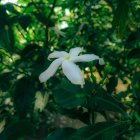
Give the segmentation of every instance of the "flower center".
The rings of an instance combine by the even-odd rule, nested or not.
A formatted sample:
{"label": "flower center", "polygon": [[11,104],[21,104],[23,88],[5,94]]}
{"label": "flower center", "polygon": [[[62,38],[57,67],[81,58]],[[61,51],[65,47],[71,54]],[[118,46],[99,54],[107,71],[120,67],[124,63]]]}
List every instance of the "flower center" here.
{"label": "flower center", "polygon": [[66,60],[70,60],[71,57],[69,55],[65,57]]}

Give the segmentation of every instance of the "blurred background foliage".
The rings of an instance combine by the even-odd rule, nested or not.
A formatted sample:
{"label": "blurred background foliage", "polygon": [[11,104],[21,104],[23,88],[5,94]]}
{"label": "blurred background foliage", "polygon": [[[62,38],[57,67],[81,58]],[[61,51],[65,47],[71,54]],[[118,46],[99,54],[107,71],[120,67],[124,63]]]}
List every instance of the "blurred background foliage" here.
{"label": "blurred background foliage", "polygon": [[[140,58],[140,1],[138,0],[58,0],[20,0],[14,1],[0,0],[0,140],[90,140],[139,140],[140,138]],[[47,60],[48,54],[55,50],[61,50],[68,51],[72,48],[77,46],[84,47],[86,53],[93,53],[105,59],[105,66],[100,66],[96,61],[88,63],[80,64],[85,76],[86,82],[84,89],[82,89],[78,86],[72,85],[64,76],[60,69],[47,83],[41,84],[38,79],[39,74],[47,68],[51,62]]]}

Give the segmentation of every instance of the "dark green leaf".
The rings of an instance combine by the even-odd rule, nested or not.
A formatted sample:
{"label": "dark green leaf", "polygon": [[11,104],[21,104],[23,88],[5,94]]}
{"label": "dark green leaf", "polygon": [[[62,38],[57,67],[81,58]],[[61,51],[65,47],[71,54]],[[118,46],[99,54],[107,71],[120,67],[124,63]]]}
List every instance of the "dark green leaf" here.
{"label": "dark green leaf", "polygon": [[6,12],[6,8],[5,10],[4,6],[0,5],[0,22],[1,20],[0,25],[0,29],[3,28],[4,28],[4,26],[8,20],[9,18]]}
{"label": "dark green leaf", "polygon": [[55,101],[63,107],[66,108],[73,108],[79,106],[77,105],[81,105],[84,104],[86,100],[85,99],[85,93],[81,90],[80,86],[78,86],[71,84],[68,80],[64,80],[54,89],[53,93]]}
{"label": "dark green leaf", "polygon": [[46,138],[42,139],[45,140],[65,140],[75,132],[76,130],[72,128],[59,128],[57,129],[53,132]]}
{"label": "dark green leaf", "polygon": [[9,51],[10,52],[11,51],[12,52],[14,47],[15,41],[14,35],[13,31],[12,26],[5,25],[4,28],[0,28],[0,48],[3,48]]}
{"label": "dark green leaf", "polygon": [[25,31],[27,27],[31,24],[32,20],[31,16],[27,15],[21,15],[20,17],[19,15],[18,21],[21,26]]}
{"label": "dark green leaf", "polygon": [[47,25],[49,24],[49,22],[45,15],[41,13],[34,13],[37,19],[44,24]]}
{"label": "dark green leaf", "polygon": [[7,124],[6,128],[5,129],[0,135],[0,139],[3,140],[17,140],[19,137],[24,136],[25,136],[31,133],[32,129],[32,126],[30,122],[25,120],[20,120],[22,121],[18,121],[16,122],[12,121],[11,124]]}
{"label": "dark green leaf", "polygon": [[19,117],[23,118],[27,116],[26,115],[28,112],[30,108],[33,103],[33,99],[35,95],[34,81],[32,79],[28,78],[23,78],[19,80],[18,80],[15,88],[14,95],[14,105],[17,112],[19,116]]}
{"label": "dark green leaf", "polygon": [[22,51],[20,54],[22,58],[26,60],[29,59],[33,59],[33,58],[40,50],[40,46],[36,44],[28,44]]}
{"label": "dark green leaf", "polygon": [[140,78],[140,73],[136,72],[138,73],[134,73],[136,74],[134,75],[132,83],[133,91],[134,96],[138,99],[140,99],[140,84],[139,86]]}
{"label": "dark green leaf", "polygon": [[17,14],[19,14],[19,12],[15,9],[13,4],[11,3],[6,3],[4,6],[6,9],[7,10],[12,13]]}
{"label": "dark green leaf", "polygon": [[109,78],[109,83],[106,85],[107,87],[108,94],[109,92],[110,94],[114,91],[116,86],[117,86],[118,80],[118,79],[113,76],[114,77]]}
{"label": "dark green leaf", "polygon": [[98,123],[92,126],[88,126],[80,129],[69,138],[67,139],[70,140],[113,140],[117,135],[120,131],[124,131],[124,129],[128,129],[129,123],[129,121],[123,121],[125,122],[121,121],[123,122],[104,122]]}
{"label": "dark green leaf", "polygon": [[122,37],[126,28],[128,21],[129,6],[129,0],[117,0],[117,8],[114,14],[114,17],[113,22],[114,26],[116,29],[118,33],[118,36],[121,37]]}
{"label": "dark green leaf", "polygon": [[5,48],[6,49],[10,48],[10,44],[9,33],[9,29],[8,28],[10,27],[6,26],[4,27],[6,28],[1,28],[0,31],[0,48]]}
{"label": "dark green leaf", "polygon": [[133,32],[128,36],[127,40],[128,46],[129,44],[129,43],[133,42],[133,44],[135,40],[136,41],[140,40],[140,29],[137,29],[137,30]]}
{"label": "dark green leaf", "polygon": [[106,110],[115,112],[119,112],[123,114],[124,115],[126,115],[126,109],[123,104],[119,101],[118,101],[110,95],[107,93],[101,90],[100,90],[94,98],[95,98],[93,101],[95,105],[94,109],[95,107],[95,109],[104,111]]}
{"label": "dark green leaf", "polygon": [[95,101],[97,106],[97,110],[103,110],[103,111],[107,110],[105,111],[109,110],[107,111],[119,112],[123,114],[125,114],[125,110],[123,104],[122,104],[119,102],[118,102],[112,98],[108,97],[110,98],[106,97],[108,98],[99,97],[95,97]]}
{"label": "dark green leaf", "polygon": [[0,75],[0,78],[2,82],[0,82],[0,90],[4,91],[8,91],[10,89],[11,85],[10,80],[11,82],[12,77],[12,73],[10,72],[6,72],[8,73],[2,73],[4,74]]}
{"label": "dark green leaf", "polygon": [[128,57],[128,59],[133,58],[140,58],[140,48],[137,48],[133,49],[129,52]]}

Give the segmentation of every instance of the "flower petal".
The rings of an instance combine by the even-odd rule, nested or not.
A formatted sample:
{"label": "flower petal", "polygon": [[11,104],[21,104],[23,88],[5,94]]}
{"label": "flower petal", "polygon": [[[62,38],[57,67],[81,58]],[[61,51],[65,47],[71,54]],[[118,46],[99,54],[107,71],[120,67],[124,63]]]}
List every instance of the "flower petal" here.
{"label": "flower petal", "polygon": [[46,82],[49,78],[53,76],[62,62],[64,60],[61,58],[54,60],[48,68],[48,69],[44,71],[44,72],[40,74],[39,78],[40,82]]}
{"label": "flower petal", "polygon": [[72,48],[69,53],[70,53],[71,56],[78,56],[79,53],[83,51],[83,48],[81,47],[75,47],[77,48]]}
{"label": "flower petal", "polygon": [[84,77],[80,69],[77,65],[70,61],[65,60],[64,62],[63,60],[62,67],[63,71],[66,76],[71,82],[71,83],[81,85],[82,88],[84,84],[85,84],[84,79]]}
{"label": "flower petal", "polygon": [[99,60],[99,64],[102,65],[106,64],[105,63],[103,59],[104,58],[100,58]]}
{"label": "flower petal", "polygon": [[55,58],[66,57],[64,56],[68,55],[68,53],[64,51],[54,51],[53,53],[49,54],[48,59],[50,60],[51,58]]}
{"label": "flower petal", "polygon": [[100,59],[99,56],[92,54],[84,54],[86,55],[75,56],[77,57],[72,57],[71,60],[73,62],[87,62],[95,60]]}

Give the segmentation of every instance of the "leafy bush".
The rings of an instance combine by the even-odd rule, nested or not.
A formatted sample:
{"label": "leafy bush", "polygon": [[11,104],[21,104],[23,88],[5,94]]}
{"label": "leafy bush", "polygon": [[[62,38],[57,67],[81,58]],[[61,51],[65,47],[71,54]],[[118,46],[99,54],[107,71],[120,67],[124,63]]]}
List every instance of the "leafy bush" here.
{"label": "leafy bush", "polygon": [[[33,0],[29,1],[25,0],[18,0],[17,3],[5,3],[1,0],[0,3],[0,98],[0,140],[90,140],[123,140],[140,139],[139,127],[140,121],[140,83],[140,31],[140,2],[137,0],[130,1],[130,0],[66,0]],[[76,47],[84,47],[84,54],[95,54],[104,59],[105,65],[99,65],[97,60],[84,63],[77,63],[84,74],[85,83],[83,88],[70,82],[64,75],[60,68],[55,75],[46,82],[40,84],[39,75],[48,68],[51,63],[47,58],[49,54],[55,51],[64,51],[69,52],[69,50]],[[62,122],[57,119],[65,117],[66,125],[61,125]],[[74,126],[79,123],[78,127]]]}

